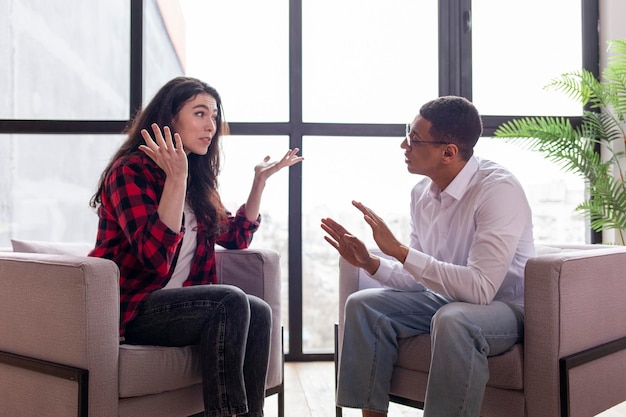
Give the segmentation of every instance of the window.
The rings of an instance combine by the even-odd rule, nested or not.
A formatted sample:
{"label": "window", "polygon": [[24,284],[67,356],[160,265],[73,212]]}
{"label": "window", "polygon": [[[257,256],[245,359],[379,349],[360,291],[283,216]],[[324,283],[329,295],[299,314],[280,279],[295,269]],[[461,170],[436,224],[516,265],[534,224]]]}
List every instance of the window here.
{"label": "window", "polygon": [[375,246],[370,228],[363,220],[363,215],[351,204],[352,200],[360,201],[381,216],[401,241],[409,242],[409,215],[410,191],[418,178],[408,173],[404,160],[404,152],[400,147],[402,137],[341,137],[305,136],[304,141],[305,159],[303,166],[302,252],[303,320],[303,350],[307,353],[317,353],[327,351],[332,345],[332,330],[338,314],[338,254],[323,238],[324,233],[320,226],[321,217],[333,218],[371,247]]}
{"label": "window", "polygon": [[6,12],[0,13],[3,39],[0,49],[0,81],[3,85],[0,101],[0,119],[58,119],[87,120],[124,119],[128,116],[129,96],[129,55],[128,40],[130,35],[129,12],[127,3],[122,1],[103,2],[75,0],[61,2],[42,2],[9,0]]}
{"label": "window", "polygon": [[[255,165],[261,162],[267,154],[274,160],[281,158],[289,146],[289,138],[285,136],[240,136],[230,135],[220,138],[223,152],[222,165],[222,171],[219,179],[220,185],[220,196],[225,206],[234,213],[240,205],[245,203],[253,181]],[[282,286],[282,318],[285,331],[284,336],[285,350],[288,351],[289,329],[288,293],[289,285],[289,252],[288,248],[289,240],[289,230],[287,220],[289,216],[288,196],[286,191],[288,187],[288,173],[285,169],[274,175],[266,185],[261,203],[261,226],[254,236],[250,247],[275,249],[280,255]]]}
{"label": "window", "polygon": [[279,159],[288,147],[301,147],[305,162],[272,178],[263,196],[263,224],[252,245],[273,247],[280,252],[283,264],[286,338],[289,359],[313,358],[330,359],[333,346],[333,324],[337,316],[337,254],[324,240],[319,219],[334,216],[372,246],[371,233],[349,201],[359,199],[383,216],[400,239],[408,240],[408,200],[410,187],[420,178],[407,174],[399,144],[405,127],[424,102],[439,95],[460,94],[473,100],[484,117],[485,132],[475,152],[509,167],[521,181],[532,203],[536,241],[585,242],[589,227],[572,212],[585,190],[580,179],[566,176],[539,155],[489,137],[502,121],[524,115],[560,115],[576,118],[582,112],[559,94],[543,91],[542,86],[561,72],[585,67],[598,70],[597,0],[539,2],[533,0],[506,7],[496,0],[394,0],[390,2],[305,0],[223,2],[203,0],[72,1],[62,7],[32,0],[10,0],[0,15],[2,40],[0,78],[5,94],[0,96],[0,246],[8,245],[12,237],[46,240],[91,240],[95,234],[95,217],[87,204],[102,169],[123,137],[120,133],[141,101],[147,101],[166,80],[181,74],[196,76],[215,86],[222,96],[232,135],[223,139],[224,165],[220,180],[222,197],[229,208],[236,209],[248,195],[254,165],[266,155]]}
{"label": "window", "polygon": [[286,0],[266,2],[248,0],[232,2],[214,1],[180,0],[185,23],[186,49],[186,74],[199,78],[216,88],[222,98],[227,120],[233,122],[286,122],[289,118],[289,33],[288,4]]}
{"label": "window", "polygon": [[32,134],[22,135],[0,134],[0,179],[0,214],[0,246],[10,245],[10,239],[75,242],[95,242],[98,220],[96,213],[89,205],[89,200],[95,192],[100,174],[124,138],[120,135],[54,135]]}
{"label": "window", "polygon": [[397,0],[390,3],[371,0],[352,0],[339,2],[331,0],[304,0],[303,4],[302,21],[302,40],[303,118],[305,122],[348,123],[405,123],[413,117],[420,103],[437,96],[438,51],[437,38],[438,29],[436,1]]}
{"label": "window", "polygon": [[582,67],[582,42],[572,41],[582,39],[581,7],[572,7],[572,0],[555,0],[551,1],[531,0],[514,7],[499,0],[472,0],[472,83],[473,101],[483,115],[506,115],[532,116],[536,115],[581,116],[583,111],[577,103],[563,95],[541,88],[559,75]]}

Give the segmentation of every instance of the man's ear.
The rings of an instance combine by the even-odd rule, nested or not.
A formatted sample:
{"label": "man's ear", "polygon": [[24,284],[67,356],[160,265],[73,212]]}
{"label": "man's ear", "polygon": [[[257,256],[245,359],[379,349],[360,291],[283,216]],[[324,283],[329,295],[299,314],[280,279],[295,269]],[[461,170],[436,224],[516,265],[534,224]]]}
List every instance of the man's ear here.
{"label": "man's ear", "polygon": [[443,150],[443,157],[446,162],[450,162],[455,159],[458,155],[459,153],[459,149],[457,145],[453,143],[452,143],[445,145],[445,146]]}

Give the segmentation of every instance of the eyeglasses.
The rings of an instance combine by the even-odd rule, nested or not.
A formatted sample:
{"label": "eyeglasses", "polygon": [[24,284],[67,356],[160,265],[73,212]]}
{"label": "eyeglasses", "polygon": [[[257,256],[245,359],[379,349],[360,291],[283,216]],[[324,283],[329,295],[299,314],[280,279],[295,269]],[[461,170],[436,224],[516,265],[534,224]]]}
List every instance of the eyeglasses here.
{"label": "eyeglasses", "polygon": [[405,126],[405,133],[406,143],[409,148],[410,148],[414,145],[429,144],[441,145],[445,145],[450,144],[450,142],[438,141],[428,141],[416,139],[412,139],[410,136],[411,130],[411,126],[408,122]]}

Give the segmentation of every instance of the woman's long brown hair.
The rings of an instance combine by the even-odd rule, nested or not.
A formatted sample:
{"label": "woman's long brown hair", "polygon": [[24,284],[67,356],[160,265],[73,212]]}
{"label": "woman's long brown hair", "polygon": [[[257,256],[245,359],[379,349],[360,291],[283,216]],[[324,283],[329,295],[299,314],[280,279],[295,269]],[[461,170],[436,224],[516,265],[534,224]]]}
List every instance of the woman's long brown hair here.
{"label": "woman's long brown hair", "polygon": [[161,129],[165,126],[171,126],[174,119],[185,103],[199,94],[208,94],[216,100],[218,111],[215,133],[206,155],[188,154],[188,175],[187,200],[195,213],[198,222],[208,231],[209,235],[215,237],[221,233],[221,224],[226,215],[225,211],[218,193],[218,175],[220,171],[220,136],[227,133],[228,128],[224,118],[221,99],[217,91],[212,87],[197,79],[189,77],[177,77],[170,81],[161,88],[147,106],[135,116],[125,133],[129,136],[114,155],[100,176],[97,191],[90,200],[90,207],[97,208],[101,203],[101,197],[106,179],[111,168],[115,161],[121,158],[140,153],[139,145],[146,143],[141,135],[142,128],[152,132],[151,125],[156,122]]}

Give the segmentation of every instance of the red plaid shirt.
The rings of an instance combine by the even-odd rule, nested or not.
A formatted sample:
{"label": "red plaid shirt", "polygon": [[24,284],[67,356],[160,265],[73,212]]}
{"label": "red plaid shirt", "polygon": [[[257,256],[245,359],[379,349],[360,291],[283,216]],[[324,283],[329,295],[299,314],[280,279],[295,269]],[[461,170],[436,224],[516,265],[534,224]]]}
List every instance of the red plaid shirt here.
{"label": "red plaid shirt", "polygon": [[[134,318],[141,303],[150,292],[164,287],[173,273],[185,230],[176,233],[167,227],[159,218],[157,211],[165,180],[165,173],[148,157],[142,153],[115,161],[106,179],[98,210],[99,224],[95,248],[88,255],[114,260],[120,271],[120,337],[122,341],[126,324]],[[256,222],[247,221],[242,205],[234,217],[229,211],[225,232],[215,240],[208,237],[204,228],[198,223],[197,236],[197,246],[189,276],[182,286],[217,283],[214,245],[218,244],[228,249],[238,249],[247,248],[260,222],[260,215]]]}

